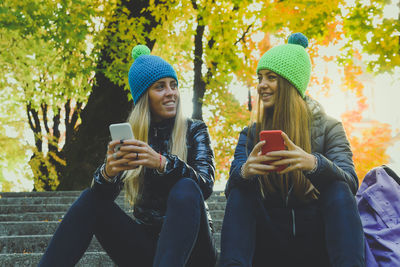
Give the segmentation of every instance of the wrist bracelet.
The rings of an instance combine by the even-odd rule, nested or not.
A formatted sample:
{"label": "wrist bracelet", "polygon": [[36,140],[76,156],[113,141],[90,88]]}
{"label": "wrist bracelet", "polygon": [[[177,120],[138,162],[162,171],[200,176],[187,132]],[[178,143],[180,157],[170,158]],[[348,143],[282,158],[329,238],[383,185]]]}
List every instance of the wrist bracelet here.
{"label": "wrist bracelet", "polygon": [[107,173],[105,167],[106,169],[106,165],[104,163],[103,166],[101,168],[101,175],[103,176],[104,180],[105,180],[110,183],[113,183],[114,181],[113,177],[110,177]]}
{"label": "wrist bracelet", "polygon": [[159,153],[159,165],[158,170],[162,169],[161,168],[162,162],[162,157],[160,151]]}
{"label": "wrist bracelet", "polygon": [[163,173],[165,173],[167,169],[168,161],[169,163],[168,158],[166,158],[165,164],[163,169]]}
{"label": "wrist bracelet", "polygon": [[244,175],[244,163],[241,167],[240,172],[240,176],[244,179],[246,179]]}
{"label": "wrist bracelet", "polygon": [[314,168],[312,170],[308,171],[306,171],[306,174],[309,175],[315,173],[318,167],[318,160],[316,156],[314,154],[313,157],[314,155],[315,164]]}
{"label": "wrist bracelet", "polygon": [[[156,169],[157,174],[162,175],[164,175],[166,171],[168,163],[168,158],[166,158],[166,160],[163,170],[161,171],[158,169]],[[160,169],[161,167],[161,162],[160,164]]]}

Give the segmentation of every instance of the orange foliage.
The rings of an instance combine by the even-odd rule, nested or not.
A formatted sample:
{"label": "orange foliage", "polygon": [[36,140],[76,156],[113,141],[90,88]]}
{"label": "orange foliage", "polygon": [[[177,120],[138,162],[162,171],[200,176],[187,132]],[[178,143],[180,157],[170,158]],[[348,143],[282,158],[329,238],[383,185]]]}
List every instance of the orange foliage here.
{"label": "orange foliage", "polygon": [[389,156],[386,151],[390,144],[391,136],[391,128],[389,124],[382,123],[375,121],[371,121],[370,126],[360,130],[359,136],[356,135],[355,132],[351,132],[349,139],[352,148],[353,154],[353,158],[356,170],[360,182],[360,184],[367,173],[373,168],[389,162]]}
{"label": "orange foliage", "polygon": [[363,97],[363,93],[364,85],[356,78],[359,76],[363,73],[361,68],[360,66],[356,66],[353,64],[348,64],[344,66],[344,76],[345,74],[344,86],[345,90],[347,90],[355,92],[357,97]]}
{"label": "orange foliage", "polygon": [[[213,92],[214,99],[210,99],[215,107],[210,109],[214,117],[208,119],[207,123],[210,135],[213,142],[213,147],[215,155],[216,167],[216,179],[227,179],[229,171],[230,165],[233,159],[233,155],[241,129],[249,123],[250,117],[250,113],[247,109],[247,104],[241,105],[230,92]],[[210,94],[205,97],[210,97]]]}
{"label": "orange foliage", "polygon": [[341,30],[343,25],[343,23],[339,21],[330,21],[327,26],[328,34],[325,35],[323,40],[321,41],[321,45],[327,46],[331,43],[333,44],[337,44],[339,40],[343,39],[343,30]]}
{"label": "orange foliage", "polygon": [[270,38],[270,34],[269,33],[265,33],[264,37],[259,43],[259,49],[261,53],[261,55],[262,55],[271,48]]}
{"label": "orange foliage", "polygon": [[342,121],[348,135],[349,140],[353,153],[353,158],[357,175],[361,185],[361,183],[367,172],[373,168],[389,162],[389,156],[386,151],[390,144],[391,136],[391,127],[389,124],[383,123],[373,120],[367,121],[363,121],[362,112],[367,109],[366,98],[363,96],[359,98],[357,110],[352,110],[342,114]]}
{"label": "orange foliage", "polygon": [[[357,106],[357,110],[352,110],[342,114],[342,121],[347,133],[353,152],[353,159],[360,184],[367,172],[373,168],[389,162],[389,155],[385,152],[390,145],[391,135],[391,127],[389,124],[383,123],[373,120],[364,120],[362,114],[368,108],[367,99],[363,94],[364,86],[358,78],[363,72],[360,66],[356,66],[353,64],[347,64],[344,68],[344,90],[353,91],[358,99]],[[360,60],[361,56],[357,51],[353,51],[353,58]]]}

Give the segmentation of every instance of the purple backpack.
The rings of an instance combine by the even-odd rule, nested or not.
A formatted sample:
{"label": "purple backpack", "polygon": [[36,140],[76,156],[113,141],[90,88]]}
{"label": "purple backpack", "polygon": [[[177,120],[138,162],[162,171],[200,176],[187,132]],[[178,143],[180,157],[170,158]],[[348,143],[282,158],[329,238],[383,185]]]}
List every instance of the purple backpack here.
{"label": "purple backpack", "polygon": [[373,266],[388,266],[386,267],[400,266],[400,179],[396,173],[388,167],[383,165],[383,166],[375,168],[368,172],[356,194],[356,198],[360,215],[364,230],[365,235],[366,257],[366,267]]}

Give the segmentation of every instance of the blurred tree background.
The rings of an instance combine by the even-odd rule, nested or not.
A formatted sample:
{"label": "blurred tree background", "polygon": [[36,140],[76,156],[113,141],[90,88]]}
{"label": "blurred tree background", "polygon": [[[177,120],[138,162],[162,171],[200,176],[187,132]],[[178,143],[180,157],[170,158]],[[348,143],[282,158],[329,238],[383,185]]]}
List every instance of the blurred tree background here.
{"label": "blurred tree background", "polygon": [[[317,99],[321,94],[328,96],[339,90],[358,103],[341,115],[353,149],[357,173],[361,180],[369,169],[389,162],[388,148],[399,135],[390,124],[372,120],[365,123],[364,113],[369,104],[362,78],[366,75],[393,74],[400,66],[400,16],[398,10],[400,5],[386,0],[371,1],[307,0],[300,1],[204,0],[111,0],[43,0],[4,0],[0,5],[0,115],[0,141],[2,149],[0,153],[0,175],[1,191],[11,190],[21,182],[6,178],[13,174],[33,179],[33,190],[77,190],[87,187],[91,182],[93,170],[103,161],[109,139],[108,124],[125,121],[132,106],[127,79],[127,73],[131,64],[130,51],[137,44],[147,44],[152,50],[152,54],[161,56],[173,65],[179,75],[181,90],[192,95],[193,108],[191,116],[205,121],[209,127],[216,156],[217,179],[226,180],[240,130],[249,123],[251,102],[255,101],[256,76],[255,70],[259,57],[272,46],[284,42],[290,33],[303,32],[311,42],[308,50],[313,62],[313,74],[309,94]],[[397,17],[385,16],[388,7],[397,9]],[[333,68],[342,79],[338,85],[330,73]],[[336,48],[334,53],[326,53],[326,48]],[[32,144],[27,141],[28,136],[34,136]]]}

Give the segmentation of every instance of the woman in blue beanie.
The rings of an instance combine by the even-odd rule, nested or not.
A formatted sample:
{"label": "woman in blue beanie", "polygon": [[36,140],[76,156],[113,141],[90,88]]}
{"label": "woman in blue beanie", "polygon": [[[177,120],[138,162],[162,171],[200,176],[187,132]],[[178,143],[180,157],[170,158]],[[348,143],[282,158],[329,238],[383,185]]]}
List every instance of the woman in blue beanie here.
{"label": "woman in blue beanie", "polygon": [[[304,95],[310,79],[311,61],[305,49],[308,45],[308,39],[299,33],[290,36],[288,44],[274,47],[265,53],[260,60],[257,67],[258,85],[258,99],[255,120],[241,132],[235,152],[226,189],[227,203],[221,236],[221,253],[219,265],[223,267],[228,266],[284,266],[346,266],[351,267],[364,266],[363,231],[354,196],[358,187],[358,180],[352,159],[352,153],[342,123],[326,115],[321,106],[316,101]],[[270,141],[260,141],[259,135],[262,130],[280,130],[286,149],[262,154],[262,146]]]}
{"label": "woman in blue beanie", "polygon": [[[94,235],[107,253],[118,266],[136,266],[140,267],[153,266],[177,267],[182,266],[215,267],[216,253],[211,231],[211,225],[204,201],[211,195],[214,181],[214,156],[211,148],[207,127],[203,122],[183,118],[176,73],[172,66],[158,56],[149,55],[150,51],[146,46],[140,45],[133,48],[132,55],[135,60],[131,67],[128,75],[134,106],[128,121],[131,124],[135,139],[115,141],[109,142],[106,160],[94,173],[94,181],[92,187],[84,191],[79,198],[71,207],[63,219],[38,266],[74,266],[83,255]],[[133,218],[127,215],[114,201],[119,194],[124,187],[126,198],[133,207]]]}

